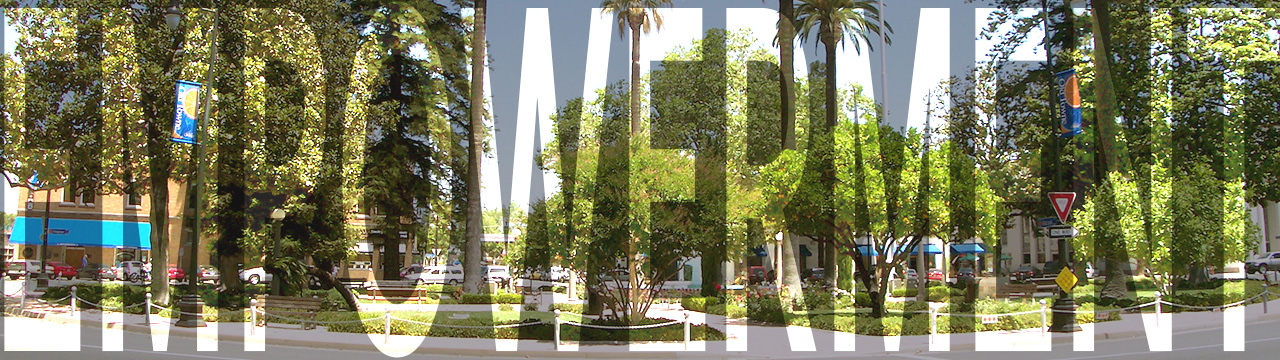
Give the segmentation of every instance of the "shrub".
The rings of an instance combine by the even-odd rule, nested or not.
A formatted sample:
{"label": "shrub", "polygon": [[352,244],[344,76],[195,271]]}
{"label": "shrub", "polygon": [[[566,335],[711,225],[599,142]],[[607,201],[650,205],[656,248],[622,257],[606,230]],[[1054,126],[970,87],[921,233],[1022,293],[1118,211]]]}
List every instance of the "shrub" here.
{"label": "shrub", "polygon": [[560,303],[556,303],[551,305],[550,310],[560,310],[561,312],[565,312],[577,314],[582,314],[584,310],[583,304]]}
{"label": "shrub", "polygon": [[496,294],[463,294],[459,302],[463,304],[523,304],[523,295],[519,294],[501,292]]}
{"label": "shrub", "polygon": [[746,302],[746,310],[749,318],[755,320],[769,323],[780,324],[785,324],[786,320],[782,303],[777,297],[766,296],[762,297],[754,296],[748,298]]}
{"label": "shrub", "polygon": [[514,311],[514,307],[510,304],[504,303],[499,306],[499,311]]}
{"label": "shrub", "polygon": [[855,294],[855,303],[856,307],[871,307],[873,299],[871,298],[870,294],[864,292],[860,292]]}
{"label": "shrub", "polygon": [[539,304],[535,303],[527,303],[523,305],[523,310],[526,311],[537,311],[539,306]]}
{"label": "shrub", "polygon": [[806,291],[804,295],[804,310],[826,310],[833,309],[833,305],[835,304],[835,297],[829,292],[819,290],[815,291]]}
{"label": "shrub", "polygon": [[685,310],[701,312],[707,312],[708,307],[722,304],[723,300],[718,297],[704,297],[690,296],[681,298],[681,305]]}

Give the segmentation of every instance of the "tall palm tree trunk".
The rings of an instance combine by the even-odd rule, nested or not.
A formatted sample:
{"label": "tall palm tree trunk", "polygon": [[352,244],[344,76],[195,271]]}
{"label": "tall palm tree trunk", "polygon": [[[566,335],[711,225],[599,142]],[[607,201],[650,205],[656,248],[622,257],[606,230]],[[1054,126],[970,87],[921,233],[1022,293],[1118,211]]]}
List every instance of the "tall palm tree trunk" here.
{"label": "tall palm tree trunk", "polygon": [[[637,18],[630,22],[631,32],[631,55],[632,59],[630,89],[630,109],[631,133],[633,138],[641,132],[640,116],[640,56],[640,22]],[[628,280],[628,296],[629,306],[625,307],[629,313],[622,315],[634,324],[638,324],[639,319],[634,307],[639,306],[640,299],[639,264],[638,254],[639,254],[637,234],[631,234],[628,239],[628,249],[627,262],[629,275]]]}
{"label": "tall palm tree trunk", "polygon": [[[836,88],[837,84],[836,75],[837,70],[836,61],[836,45],[835,38],[824,40],[826,55],[825,95],[826,99],[825,113],[826,121],[826,136],[833,137],[837,121],[837,109]],[[823,261],[824,273],[824,281],[829,288],[835,288],[838,275],[836,257],[837,252],[835,241],[830,241],[827,246]],[[834,187],[834,172],[829,172],[830,178],[823,180],[830,180],[829,184]],[[834,146],[834,142],[830,142],[828,146]]]}
{"label": "tall palm tree trunk", "polygon": [[468,163],[466,183],[467,191],[467,211],[465,232],[464,271],[464,291],[468,293],[477,293],[481,291],[483,277],[482,270],[482,221],[480,168],[483,151],[482,141],[484,108],[484,67],[486,43],[485,29],[487,0],[476,0],[474,18],[475,22],[472,41],[471,76],[471,114],[468,134],[469,138]]}
{"label": "tall palm tree trunk", "polygon": [[[781,121],[782,145],[784,149],[796,150],[795,129],[795,92],[794,69],[794,45],[795,31],[793,26],[794,16],[794,9],[792,0],[780,0],[780,20],[778,28],[778,44],[780,48],[780,61]],[[781,269],[777,270],[779,287],[784,286],[789,289],[798,291],[801,285],[794,246],[784,224],[782,231],[781,244]]]}

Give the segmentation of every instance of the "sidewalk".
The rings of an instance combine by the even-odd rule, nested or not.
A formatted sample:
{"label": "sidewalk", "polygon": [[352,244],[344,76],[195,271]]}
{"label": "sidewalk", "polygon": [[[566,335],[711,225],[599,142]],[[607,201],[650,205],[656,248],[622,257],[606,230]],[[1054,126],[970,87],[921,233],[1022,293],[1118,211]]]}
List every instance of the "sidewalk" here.
{"label": "sidewalk", "polygon": [[[314,330],[300,330],[297,325],[276,325],[250,330],[246,323],[222,323],[199,329],[173,327],[170,320],[138,315],[107,313],[91,310],[73,313],[66,307],[29,304],[20,316],[40,318],[43,323],[67,326],[90,326],[144,334],[164,334],[208,340],[217,339],[220,346],[263,350],[267,345],[362,351],[377,351],[394,356],[420,351],[434,354],[468,356],[495,356],[629,358],[789,358],[836,355],[832,352],[857,350],[858,356],[885,353],[914,353],[924,351],[975,351],[1048,350],[1055,343],[1074,341],[1075,350],[1092,350],[1092,342],[1080,341],[1092,336],[1095,340],[1143,337],[1151,330],[1150,344],[1153,350],[1166,346],[1159,339],[1163,334],[1224,327],[1225,312],[1164,313],[1157,327],[1154,314],[1123,314],[1120,321],[1081,325],[1085,332],[1064,334],[1043,334],[1037,329],[1009,332],[991,332],[929,336],[876,337],[807,328],[764,325],[689,311],[692,324],[709,323],[711,327],[726,333],[728,341],[692,342],[687,352],[682,342],[632,344],[626,345],[563,343],[559,352],[550,341],[458,338],[432,338],[392,335],[385,344],[383,334],[330,333],[323,326]],[[1280,319],[1280,300],[1273,300],[1269,305],[1275,311],[1264,315],[1262,303],[1227,311],[1245,322]],[[663,306],[655,305],[650,314],[655,317],[683,320],[685,312],[676,305]],[[12,315],[19,315],[12,306],[5,311]]]}

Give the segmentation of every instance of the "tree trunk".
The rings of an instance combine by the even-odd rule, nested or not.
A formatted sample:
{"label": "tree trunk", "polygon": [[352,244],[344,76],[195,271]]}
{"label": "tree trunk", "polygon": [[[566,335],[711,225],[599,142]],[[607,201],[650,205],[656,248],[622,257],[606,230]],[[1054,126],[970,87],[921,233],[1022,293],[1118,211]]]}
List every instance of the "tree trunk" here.
{"label": "tree trunk", "polygon": [[[346,286],[344,286],[326,270],[316,267],[308,266],[308,275],[318,278],[323,288],[332,288],[337,291],[343,298],[347,306],[349,311],[356,311],[359,309],[358,302],[355,297]],[[330,267],[333,265],[328,262],[320,262],[323,267]]]}
{"label": "tree trunk", "polygon": [[792,0],[780,0],[780,20],[777,34],[780,58],[779,62],[780,68],[781,129],[782,149],[796,149],[794,124],[795,116],[794,47],[794,31],[791,21],[793,17],[793,9]]}
{"label": "tree trunk", "polygon": [[[148,151],[151,155],[150,164],[151,177],[150,214],[151,231],[150,236],[152,271],[151,275],[153,279],[167,279],[167,272],[169,240],[168,186],[171,160],[167,150],[156,151],[156,148],[166,146],[163,134],[155,134],[161,130],[152,128],[150,131]],[[167,281],[160,280],[152,282],[151,291],[153,299],[157,302],[170,303],[170,289]]]}
{"label": "tree trunk", "polygon": [[835,243],[826,243],[823,263],[824,271],[824,282],[828,289],[835,289],[837,285],[838,274],[837,253]]}
{"label": "tree trunk", "polygon": [[483,155],[484,109],[484,87],[485,51],[487,46],[485,33],[487,0],[476,0],[474,18],[475,23],[472,40],[471,75],[471,114],[468,134],[469,138],[467,178],[466,177],[467,199],[464,257],[464,291],[473,294],[481,292],[484,278],[482,263],[483,259],[482,238],[483,233],[480,170]]}
{"label": "tree trunk", "polygon": [[638,135],[641,129],[640,116],[640,62],[640,23],[633,18],[630,22],[631,34],[631,61],[630,98],[630,127],[632,136]]}
{"label": "tree trunk", "polygon": [[782,238],[782,245],[783,249],[782,254],[783,262],[783,285],[791,298],[798,298],[802,293],[801,282],[798,270],[795,251],[791,235],[784,230]]}

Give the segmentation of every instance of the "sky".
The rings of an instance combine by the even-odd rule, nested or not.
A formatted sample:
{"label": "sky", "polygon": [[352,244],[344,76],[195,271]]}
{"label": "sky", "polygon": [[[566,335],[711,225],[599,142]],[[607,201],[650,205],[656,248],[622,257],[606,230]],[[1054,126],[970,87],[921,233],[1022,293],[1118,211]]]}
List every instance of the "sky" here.
{"label": "sky", "polygon": [[[576,97],[592,98],[595,89],[628,77],[629,44],[620,37],[611,15],[601,13],[598,0],[492,0],[489,15],[490,65],[485,85],[494,117],[496,152],[482,163],[484,208],[497,208],[512,202],[524,207],[529,199],[552,193],[558,188],[553,177],[534,169],[532,155],[550,138],[550,128],[537,123],[557,107]],[[888,1],[886,12],[888,21],[895,28],[894,41],[888,52],[891,59],[905,58],[913,61],[890,61],[890,100],[911,99],[903,103],[889,103],[889,120],[903,126],[924,127],[925,91],[947,77],[954,65],[948,61],[957,42],[941,34],[957,31],[952,21],[972,13],[971,24],[979,28],[986,25],[986,16],[991,10],[975,5],[955,6],[956,1],[920,0],[900,9],[902,1]],[[777,16],[776,1],[691,0],[678,2],[687,7],[659,10],[665,19],[664,29],[642,36],[641,63],[643,73],[675,47],[688,45],[710,27],[750,31],[757,46],[778,52],[772,44]],[[867,51],[865,43],[861,55],[845,45],[837,55],[839,85],[860,84],[866,89],[878,89],[871,96],[880,102],[878,44],[873,42],[876,52]],[[817,40],[796,44],[796,78],[806,76],[808,62],[821,59],[824,54]],[[1038,28],[1012,60],[1040,61],[1045,57],[1037,45],[1042,37]],[[549,89],[555,94],[532,106],[526,104],[520,93]],[[17,35],[6,20],[3,44],[4,54],[12,54]],[[976,40],[972,49],[958,49],[975,54],[974,60],[979,62],[993,43]],[[12,213],[18,204],[16,189],[5,187],[4,211]],[[537,88],[520,86],[533,81],[553,81],[553,87]],[[544,33],[532,30],[549,30],[550,37],[539,37]]]}

